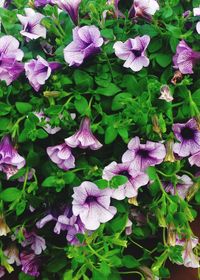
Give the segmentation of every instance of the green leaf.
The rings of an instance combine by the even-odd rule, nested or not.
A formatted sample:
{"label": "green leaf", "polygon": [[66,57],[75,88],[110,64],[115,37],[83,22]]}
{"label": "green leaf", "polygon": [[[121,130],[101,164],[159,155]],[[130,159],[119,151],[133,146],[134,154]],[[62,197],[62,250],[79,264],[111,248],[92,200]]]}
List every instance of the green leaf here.
{"label": "green leaf", "polygon": [[2,116],[6,115],[10,112],[12,107],[9,105],[5,103],[0,102],[0,116]]}
{"label": "green leaf", "polygon": [[169,54],[165,54],[159,53],[161,54],[157,53],[155,58],[157,63],[162,67],[164,68],[168,66],[171,62],[172,60],[172,56]]}
{"label": "green leaf", "polygon": [[45,187],[56,187],[56,185],[57,177],[55,176],[49,176],[49,177],[45,179],[42,183],[42,186]]}
{"label": "green leaf", "polygon": [[101,34],[104,38],[112,40],[114,37],[113,29],[103,29],[102,31],[101,29]]}
{"label": "green leaf", "polygon": [[157,178],[156,170],[155,167],[151,166],[147,168],[147,173],[150,179],[152,180],[156,180]]}
{"label": "green leaf", "polygon": [[110,83],[109,86],[100,88],[100,86],[95,92],[95,93],[106,96],[112,96],[119,92],[120,90],[120,88],[115,85],[116,84]]}
{"label": "green leaf", "polygon": [[94,182],[98,187],[98,188],[103,189],[107,188],[109,186],[109,182],[108,181],[103,179],[100,179]]}
{"label": "green leaf", "polygon": [[23,114],[27,114],[28,112],[32,111],[32,105],[28,103],[24,102],[16,102],[16,104],[15,104],[17,109],[19,113]]}
{"label": "green leaf", "polygon": [[16,206],[16,215],[19,216],[24,213],[24,212],[26,208],[26,201],[24,200],[20,201]]}
{"label": "green leaf", "polygon": [[66,184],[70,184],[74,181],[75,177],[76,177],[74,173],[70,171],[67,171],[63,176],[63,178]]}
{"label": "green leaf", "polygon": [[88,106],[88,102],[86,98],[82,96],[78,96],[80,97],[77,97],[76,101],[75,99],[74,105],[77,111],[81,114],[86,114],[86,109],[87,111],[89,104]]}
{"label": "green leaf", "polygon": [[113,188],[117,188],[122,185],[126,183],[128,180],[129,179],[125,176],[121,175],[116,175],[118,176],[114,176],[111,180],[110,183],[110,187]]}
{"label": "green leaf", "polygon": [[10,119],[9,118],[1,117],[0,120],[0,131],[3,131],[8,129],[8,126],[10,122]]}
{"label": "green leaf", "polygon": [[105,132],[105,144],[111,144],[116,138],[118,134],[117,128],[116,130],[114,127],[110,126],[108,127],[107,128]]}
{"label": "green leaf", "polygon": [[13,187],[9,187],[11,188],[8,188],[0,193],[0,199],[1,199],[6,202],[11,202],[16,200],[20,198],[21,196],[21,190],[18,189]]}
{"label": "green leaf", "polygon": [[123,265],[128,268],[136,268],[140,266],[140,264],[138,260],[132,256],[131,255],[127,255],[123,257],[122,262]]}
{"label": "green leaf", "polygon": [[77,69],[76,71],[75,69],[74,75],[74,79],[76,84],[80,89],[84,90],[88,90],[88,89],[93,87],[93,79],[87,72]]}

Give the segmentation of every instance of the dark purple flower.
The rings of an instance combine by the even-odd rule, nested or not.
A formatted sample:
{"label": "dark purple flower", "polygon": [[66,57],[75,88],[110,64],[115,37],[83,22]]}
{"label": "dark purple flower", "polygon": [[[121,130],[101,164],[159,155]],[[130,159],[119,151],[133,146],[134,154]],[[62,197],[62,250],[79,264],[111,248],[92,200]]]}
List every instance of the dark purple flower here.
{"label": "dark purple flower", "polygon": [[159,5],[157,1],[155,0],[134,0],[131,8],[129,11],[129,16],[130,18],[137,17],[142,17],[147,19],[150,20],[153,15],[159,10]]}
{"label": "dark purple flower", "polygon": [[150,41],[150,37],[147,35],[145,35],[141,37],[137,36],[137,37],[133,39],[129,39],[125,42],[124,43],[120,41],[116,42],[113,47],[115,51],[116,56],[123,60],[125,60],[125,62],[123,66],[126,68],[131,68],[132,70],[136,72],[140,71],[143,67],[147,67],[149,64],[149,60],[147,56],[146,55],[146,50],[148,46]]}
{"label": "dark purple flower", "polygon": [[33,252],[23,251],[20,255],[21,262],[22,266],[22,271],[26,274],[36,277],[38,277],[40,273],[39,274],[38,268],[39,270],[39,260],[38,256],[36,256]]}
{"label": "dark purple flower", "polygon": [[19,44],[18,40],[14,38],[15,37],[9,35],[5,35],[0,38],[0,80],[1,80],[5,81],[8,86],[12,81],[16,80],[21,73],[24,69],[23,64],[19,62],[21,61],[24,55],[23,50],[22,52],[19,48]]}
{"label": "dark purple flower", "polygon": [[22,168],[25,164],[25,159],[19,155],[15,149],[11,144],[10,140],[8,136],[4,136],[0,143],[0,171],[2,171],[7,174],[7,179],[8,179],[12,176],[18,172],[18,170]]}
{"label": "dark purple flower", "polygon": [[79,7],[82,0],[57,0],[56,3],[60,9],[61,9],[67,12],[74,23],[76,26],[78,23],[78,16],[79,18],[78,13]]}
{"label": "dark purple flower", "polygon": [[89,148],[93,150],[97,150],[101,148],[102,146],[102,145],[96,138],[92,133],[90,126],[90,119],[86,117],[81,122],[79,130],[73,135],[72,136],[65,139],[65,143],[70,147],[74,148],[78,147],[82,149],[84,149]]}
{"label": "dark purple flower", "polygon": [[34,231],[28,232],[25,229],[24,231],[24,235],[25,239],[22,243],[21,245],[24,247],[31,245],[31,249],[33,250],[36,255],[40,255],[46,248],[46,243],[44,238],[36,234]]}
{"label": "dark purple flower", "polygon": [[9,4],[13,1],[11,0],[0,0],[0,7],[4,8],[8,8]]}
{"label": "dark purple flower", "polygon": [[149,141],[146,142],[146,144],[141,144],[140,141],[139,137],[135,137],[129,142],[128,146],[128,150],[123,154],[122,159],[123,162],[131,162],[132,168],[143,171],[144,170],[148,167],[150,166],[154,166],[161,163],[164,159],[166,154],[166,150],[164,145],[163,144]]}
{"label": "dark purple flower", "polygon": [[25,64],[25,72],[28,79],[31,85],[37,92],[40,90],[41,86],[45,84],[46,81],[50,76],[53,70],[54,70],[60,67],[60,64],[55,62],[48,62],[40,56],[38,54],[37,59],[38,60],[33,59],[26,63]]}
{"label": "dark purple flower", "polygon": [[34,2],[34,6],[37,7],[43,7],[47,5],[47,4],[54,5],[56,0],[55,1],[53,0],[35,0]]}
{"label": "dark purple flower", "polygon": [[176,195],[176,193],[183,199],[185,199],[187,195],[189,190],[194,183],[193,182],[189,176],[185,175],[179,176],[177,175],[178,182],[175,188],[171,182],[163,182],[164,187],[166,192],[170,192],[172,195]]}
{"label": "dark purple flower", "polygon": [[36,12],[31,8],[24,8],[26,16],[23,16],[19,14],[17,14],[17,16],[19,20],[22,24],[23,26],[23,30],[19,32],[24,36],[25,36],[27,41],[33,40],[34,39],[38,39],[39,37],[46,38],[46,28],[40,24],[41,21],[44,17],[45,16],[40,13]]}
{"label": "dark purple flower", "polygon": [[190,155],[191,154],[192,155],[200,151],[200,131],[199,131],[197,123],[195,119],[191,119],[186,123],[177,123],[173,125],[173,131],[175,135],[175,136],[180,143],[175,143],[173,148],[174,152],[175,153],[179,155],[181,157],[186,157]]}
{"label": "dark purple flower", "polygon": [[70,66],[80,66],[84,61],[84,60],[90,56],[99,52],[101,47],[103,43],[103,38],[101,37],[99,29],[95,26],[91,26],[77,27],[73,29],[73,42],[66,46],[64,50],[64,56],[65,60],[69,65]]}
{"label": "dark purple flower", "polygon": [[147,175],[143,172],[136,170],[132,167],[131,162],[127,162],[118,164],[115,162],[113,162],[104,168],[103,173],[103,179],[110,180],[115,176],[117,175],[121,175],[126,176],[128,180],[126,183],[114,190],[113,189],[112,198],[114,198],[120,200],[124,199],[126,197],[130,198],[135,197],[136,197],[138,193],[138,189],[142,186],[146,185],[147,184],[149,180],[148,175]]}
{"label": "dark purple flower", "polygon": [[75,166],[75,159],[71,152],[71,149],[64,143],[62,144],[50,147],[47,148],[47,153],[52,161],[57,164],[58,167],[64,170],[68,170],[74,168]]}
{"label": "dark purple flower", "polygon": [[105,189],[101,190],[93,183],[88,181],[84,181],[79,187],[73,187],[74,191],[72,205],[72,211],[75,216],[79,216],[86,229],[91,230],[96,230],[100,225],[100,223],[105,223],[112,219],[117,212],[116,208],[110,205],[112,190],[110,189]]}
{"label": "dark purple flower", "polygon": [[199,58],[200,60],[200,53],[192,50],[186,43],[184,40],[181,40],[178,45],[176,51],[176,53],[173,58],[174,67],[175,69],[179,69],[182,74],[192,74],[193,72],[193,67],[195,63]]}

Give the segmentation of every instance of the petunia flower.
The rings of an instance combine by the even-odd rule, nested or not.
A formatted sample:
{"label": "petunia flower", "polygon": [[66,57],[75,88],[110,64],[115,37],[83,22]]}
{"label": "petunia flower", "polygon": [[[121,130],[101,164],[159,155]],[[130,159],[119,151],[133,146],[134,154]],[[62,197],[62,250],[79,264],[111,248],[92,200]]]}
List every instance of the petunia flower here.
{"label": "petunia flower", "polygon": [[25,230],[24,229],[24,234],[25,240],[23,241],[21,245],[24,247],[31,245],[31,248],[36,255],[40,255],[46,248],[46,243],[44,238],[38,235],[33,231],[29,232]]}
{"label": "petunia flower", "polygon": [[72,204],[72,211],[75,216],[79,216],[86,229],[91,230],[95,230],[99,227],[101,223],[105,223],[112,219],[117,212],[116,208],[110,205],[111,196],[112,190],[110,189],[105,189],[101,190],[93,183],[88,181],[84,181],[79,187],[74,187],[74,194],[72,195],[73,199]]}
{"label": "petunia flower", "polygon": [[116,18],[121,17],[123,17],[124,19],[125,15],[119,10],[118,5],[120,0],[107,0],[106,4],[109,5],[113,5],[114,9],[115,16]]}
{"label": "petunia flower", "polygon": [[130,219],[128,219],[126,224],[125,231],[126,235],[131,235],[132,233],[132,224],[133,224]]}
{"label": "petunia flower", "polygon": [[196,61],[200,59],[200,52],[193,51],[186,43],[184,40],[181,40],[178,45],[176,49],[176,53],[173,58],[174,68],[180,70],[181,73],[184,74],[193,74],[193,67],[196,62]]}
{"label": "petunia flower", "polygon": [[171,94],[169,86],[165,85],[163,85],[160,89],[161,96],[158,98],[164,100],[167,102],[169,102],[173,101],[174,98],[173,97]]}
{"label": "petunia flower", "polygon": [[65,61],[70,65],[68,66],[79,66],[83,63],[85,59],[99,52],[101,47],[103,43],[103,38],[101,37],[99,29],[96,26],[92,25],[93,26],[89,26],[77,27],[73,29],[73,41],[68,45],[64,48],[64,57]]}
{"label": "petunia flower", "polygon": [[34,112],[34,115],[36,115],[40,121],[40,123],[43,119],[46,123],[43,127],[43,128],[48,134],[52,134],[53,135],[60,131],[61,129],[61,127],[56,127],[58,126],[53,127],[49,124],[50,118],[46,116],[45,115],[43,111],[39,111],[41,112]]}
{"label": "petunia flower", "polygon": [[123,65],[125,68],[130,68],[135,72],[136,72],[140,71],[143,67],[147,67],[149,64],[149,60],[147,56],[146,55],[146,50],[150,42],[150,37],[147,35],[141,36],[143,37],[137,36],[137,37],[133,39],[129,39],[125,42],[124,43],[120,41],[116,42],[113,47],[115,51],[116,56],[121,59],[126,61]]}
{"label": "petunia flower", "polygon": [[16,263],[17,266],[21,265],[21,262],[19,256],[19,251],[15,244],[14,243],[10,245],[9,245],[5,251],[4,249],[4,254],[7,258],[7,262],[10,264],[12,264]]}
{"label": "petunia flower", "polygon": [[198,126],[196,120],[192,118],[186,123],[177,123],[173,125],[173,131],[175,135],[176,139],[181,143],[175,143],[173,148],[174,152],[175,153],[179,155],[181,157],[186,157],[190,155],[192,155],[200,151],[200,131],[198,130]]}
{"label": "petunia flower", "polygon": [[11,176],[12,176],[18,172],[18,170],[22,168],[25,164],[25,159],[21,156],[20,156],[16,150],[12,145],[8,136],[4,136],[6,137],[3,137],[0,143],[0,171],[5,172],[8,180]]}
{"label": "petunia flower", "polygon": [[17,39],[16,40],[13,36],[7,35],[5,35],[0,38],[0,80],[1,80],[5,81],[7,85],[10,85],[13,81],[17,79],[24,69],[24,67],[21,61],[24,55],[23,51],[19,49],[19,43]]}
{"label": "petunia flower", "polygon": [[90,119],[87,117],[85,117],[81,122],[79,130],[73,135],[72,136],[65,139],[65,142],[69,147],[74,148],[78,147],[82,149],[90,148],[92,150],[97,150],[101,148],[102,146],[102,145],[96,138],[93,134],[90,127]]}
{"label": "petunia flower", "polygon": [[37,256],[32,252],[27,251],[23,251],[20,255],[21,263],[22,264],[22,268],[21,268],[24,273],[29,275],[31,276],[38,277],[40,274],[38,270],[39,270],[39,260],[38,256]]}
{"label": "petunia flower", "polygon": [[25,36],[27,41],[40,38],[40,37],[45,38],[46,38],[46,28],[40,24],[41,21],[44,17],[45,16],[40,13],[36,12],[31,8],[25,8],[25,16],[23,16],[19,14],[16,15],[23,26],[23,30],[19,32],[24,36]]}
{"label": "petunia flower", "polygon": [[57,164],[58,167],[64,170],[68,170],[74,168],[75,166],[75,159],[71,152],[71,150],[68,146],[68,145],[64,143],[62,144],[50,147],[47,148],[47,153],[52,161]]}
{"label": "petunia flower", "polygon": [[43,7],[47,5],[47,4],[54,5],[56,0],[35,0],[34,2],[34,6],[37,7]]}
{"label": "petunia flower", "polygon": [[78,16],[79,18],[78,12],[80,4],[82,0],[55,0],[55,1],[59,8],[67,12],[75,25],[79,24],[78,23]]}
{"label": "petunia flower", "polygon": [[126,176],[128,180],[126,183],[114,190],[113,189],[112,198],[114,198],[120,200],[124,199],[126,197],[130,198],[135,197],[136,197],[138,193],[138,189],[142,186],[146,185],[147,184],[149,180],[148,175],[147,175],[143,172],[136,170],[132,167],[131,162],[127,162],[118,164],[115,162],[113,162],[104,168],[102,177],[107,180],[110,181],[113,177],[117,175],[121,175]]}
{"label": "petunia flower", "polygon": [[154,166],[161,163],[164,159],[166,154],[166,150],[164,145],[163,144],[149,141],[146,142],[146,144],[141,144],[140,141],[139,137],[135,137],[129,142],[128,146],[128,150],[123,154],[122,158],[122,162],[131,162],[131,165],[134,169],[143,171],[144,170],[148,167],[150,166]]}
{"label": "petunia flower", "polygon": [[189,176],[185,175],[179,176],[177,175],[178,182],[175,187],[171,182],[163,182],[163,186],[164,186],[166,192],[170,192],[173,196],[174,195],[177,193],[180,198],[185,199],[188,193],[190,188],[191,188],[194,183]]}
{"label": "petunia flower", "polygon": [[141,17],[145,18],[149,20],[151,20],[152,16],[159,10],[159,5],[157,1],[155,0],[134,0],[131,8],[129,11],[129,16],[130,18]]}
{"label": "petunia flower", "polygon": [[195,153],[191,156],[188,158],[190,159],[188,159],[191,166],[195,165],[199,167],[200,167],[200,149],[199,151]]}
{"label": "petunia flower", "polygon": [[56,222],[54,229],[54,233],[59,234],[60,234],[61,231],[66,230],[66,225],[64,225],[59,222],[58,223],[58,218],[59,214],[57,213],[48,213],[48,214],[38,221],[37,220],[36,227],[40,229],[42,228],[48,223],[53,221]]}
{"label": "petunia flower", "polygon": [[38,54],[37,59],[38,60],[33,59],[26,63],[25,64],[25,73],[31,85],[34,89],[34,90],[38,92],[40,90],[41,86],[43,86],[50,76],[53,70],[55,70],[60,67],[60,64],[56,62],[48,62],[40,56]]}
{"label": "petunia flower", "polygon": [[[194,16],[200,16],[200,6],[195,8],[194,7],[193,12]],[[199,21],[196,26],[196,31],[197,29],[198,34],[200,34],[200,21]]]}

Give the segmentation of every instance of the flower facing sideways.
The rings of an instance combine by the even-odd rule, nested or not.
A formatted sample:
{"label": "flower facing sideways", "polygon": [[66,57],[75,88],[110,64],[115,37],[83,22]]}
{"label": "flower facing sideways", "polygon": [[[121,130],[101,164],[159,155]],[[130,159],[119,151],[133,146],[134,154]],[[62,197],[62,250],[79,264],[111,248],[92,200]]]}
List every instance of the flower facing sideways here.
{"label": "flower facing sideways", "polygon": [[71,18],[74,24],[77,25],[78,23],[78,12],[80,4],[82,0],[55,0],[55,2],[58,6],[61,9],[67,12]]}
{"label": "flower facing sideways", "polygon": [[149,20],[151,20],[151,18],[159,9],[159,5],[157,1],[155,0],[134,0],[133,4],[129,12],[129,17],[133,18],[134,17],[141,17],[145,18]]}

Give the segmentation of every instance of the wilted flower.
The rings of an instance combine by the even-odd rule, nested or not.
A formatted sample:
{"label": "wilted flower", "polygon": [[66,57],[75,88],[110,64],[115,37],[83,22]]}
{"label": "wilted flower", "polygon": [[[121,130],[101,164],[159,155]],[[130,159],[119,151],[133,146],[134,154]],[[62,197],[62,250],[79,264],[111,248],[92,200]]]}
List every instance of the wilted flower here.
{"label": "wilted flower", "polygon": [[82,0],[55,0],[55,1],[59,8],[67,12],[74,23],[76,26],[78,23],[78,14],[79,6]]}
{"label": "wilted flower", "polygon": [[123,154],[122,159],[123,162],[131,162],[132,168],[143,171],[144,170],[148,167],[150,166],[154,166],[161,163],[164,159],[166,154],[165,146],[163,144],[149,141],[146,142],[146,144],[140,144],[140,141],[139,137],[135,137],[129,142],[128,146],[128,150]]}
{"label": "wilted flower", "polygon": [[126,224],[125,231],[126,235],[131,235],[132,233],[132,223],[130,219],[128,219]]}
{"label": "wilted flower", "polygon": [[91,230],[96,230],[100,225],[100,223],[105,223],[112,219],[117,212],[116,208],[110,205],[111,196],[112,190],[110,189],[105,189],[101,190],[93,183],[88,181],[84,181],[79,187],[73,187],[74,191],[72,205],[72,211],[75,216],[79,216],[84,225],[86,229]]}
{"label": "wilted flower", "polygon": [[169,86],[165,85],[163,85],[160,90],[161,96],[158,98],[166,101],[166,102],[170,102],[174,99],[171,94]]}
{"label": "wilted flower", "polygon": [[70,147],[74,148],[78,147],[82,149],[90,148],[92,150],[97,150],[101,148],[102,146],[102,145],[96,138],[93,134],[90,127],[90,119],[86,117],[81,121],[81,122],[79,130],[73,135],[72,136],[65,139],[65,143]]}
{"label": "wilted flower", "polygon": [[[185,267],[198,268],[200,267],[199,261],[199,257],[198,256],[194,254],[193,250],[198,244],[198,238],[194,237],[192,237],[188,240],[184,239],[179,239],[179,237],[177,237],[176,240],[176,245],[179,245],[184,247],[182,254],[183,263]],[[179,264],[183,264],[181,263],[176,263]]]}
{"label": "wilted flower", "polygon": [[137,36],[137,37],[133,39],[129,39],[125,42],[124,43],[120,41],[116,42],[113,47],[115,51],[116,56],[123,60],[126,62],[122,65],[126,68],[130,68],[134,71],[136,72],[140,71],[143,67],[147,67],[149,64],[149,60],[147,56],[146,55],[146,50],[148,46],[150,41],[150,37],[147,35],[145,35],[141,37]]}
{"label": "wilted flower", "polygon": [[131,162],[127,162],[118,164],[115,162],[113,162],[104,168],[103,173],[103,179],[110,180],[115,176],[117,175],[121,175],[126,176],[128,180],[126,183],[114,190],[113,189],[112,198],[114,198],[120,200],[124,199],[126,197],[130,198],[135,197],[136,197],[138,193],[138,189],[142,186],[146,185],[147,184],[149,180],[148,175],[147,175],[143,172],[136,170],[132,167]]}
{"label": "wilted flower", "polygon": [[57,164],[58,167],[64,170],[68,170],[74,168],[75,166],[75,159],[71,152],[71,149],[64,143],[62,144],[50,147],[47,148],[47,153],[52,161]]}
{"label": "wilted flower", "polygon": [[39,274],[38,268],[39,270],[39,260],[38,256],[36,256],[33,252],[23,251],[20,255],[21,262],[22,266],[22,271],[26,274],[36,277],[38,277],[40,273]]}
{"label": "wilted flower", "polygon": [[[194,7],[193,12],[194,16],[200,16],[200,6],[195,8]],[[200,21],[199,21],[196,26],[196,29],[199,34],[200,34]]]}
{"label": "wilted flower", "polygon": [[28,79],[31,85],[35,90],[35,91],[39,91],[41,86],[45,84],[46,81],[50,76],[53,70],[54,70],[60,67],[60,64],[55,62],[48,62],[40,56],[38,54],[37,59],[38,60],[33,59],[26,63],[25,64],[25,72]]}
{"label": "wilted flower", "polygon": [[40,24],[41,21],[44,17],[45,16],[40,13],[36,12],[31,8],[24,8],[26,16],[23,16],[19,14],[16,15],[23,26],[23,30],[19,32],[24,36],[25,36],[27,41],[33,40],[34,39],[38,39],[39,37],[46,38],[46,28]]}
{"label": "wilted flower", "polygon": [[183,78],[183,74],[178,70],[177,71],[176,70],[172,79],[171,78],[171,83],[175,85],[179,82],[181,82]]}
{"label": "wilted flower", "polygon": [[24,234],[25,239],[22,243],[22,246],[25,247],[31,245],[31,249],[33,250],[36,255],[40,255],[46,248],[46,243],[44,238],[36,234],[34,231],[28,232],[25,229]]}
{"label": "wilted flower", "polygon": [[101,37],[99,29],[95,26],[93,25],[91,26],[77,27],[73,29],[73,42],[66,46],[64,50],[64,57],[65,61],[70,65],[68,66],[80,66],[84,61],[84,60],[90,56],[99,52],[101,47],[103,43],[103,38]]}
{"label": "wilted flower", "polygon": [[177,175],[178,182],[175,187],[171,182],[163,182],[164,187],[166,192],[170,192],[172,195],[176,195],[176,193],[183,199],[185,199],[188,193],[190,188],[192,187],[193,183],[193,182],[189,176],[185,175],[179,176]]}
{"label": "wilted flower", "polygon": [[129,11],[129,16],[130,18],[137,17],[142,17],[147,19],[150,20],[153,15],[159,10],[159,5],[157,1],[155,0],[134,0],[133,4],[130,10]]}
{"label": "wilted flower", "polygon": [[173,58],[174,68],[180,70],[182,74],[192,74],[193,72],[193,67],[195,63],[199,58],[200,60],[200,53],[192,50],[186,43],[184,40],[181,40],[178,45],[176,51],[176,53]]}
{"label": "wilted flower", "polygon": [[0,216],[0,236],[7,236],[7,235],[10,231],[10,229],[7,224],[3,215],[1,213]]}
{"label": "wilted flower", "polygon": [[0,171],[4,171],[2,172],[6,173],[7,179],[8,179],[12,176],[18,172],[18,170],[22,168],[25,164],[25,159],[21,156],[20,156],[12,145],[8,136],[4,136],[0,143]]}
{"label": "wilted flower", "polygon": [[5,274],[5,268],[2,266],[0,266],[0,278],[2,278]]}
{"label": "wilted flower", "polygon": [[174,155],[173,150],[174,141],[170,139],[170,140],[167,141],[166,146],[166,155],[164,161],[169,162],[175,162],[175,160],[176,160]]}
{"label": "wilted flower", "polygon": [[13,36],[7,35],[5,35],[0,38],[0,80],[5,81],[7,85],[11,84],[14,80],[16,80],[21,73],[24,69],[24,67],[22,63],[20,63],[24,55],[23,50],[22,52],[19,48],[19,43],[17,39],[16,40]]}
{"label": "wilted flower", "polygon": [[7,262],[10,264],[12,264],[16,263],[17,266],[21,265],[21,262],[19,258],[19,251],[15,244],[14,243],[9,246],[8,247],[5,251],[4,249],[4,254],[7,258]]}
{"label": "wilted flower", "polygon": [[173,149],[175,153],[182,157],[186,157],[187,156],[192,155],[200,151],[200,131],[198,130],[198,126],[196,120],[193,118],[186,123],[177,123],[173,125],[173,131],[175,135],[175,136],[180,143],[175,143]]}

